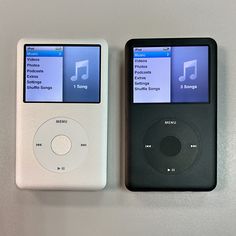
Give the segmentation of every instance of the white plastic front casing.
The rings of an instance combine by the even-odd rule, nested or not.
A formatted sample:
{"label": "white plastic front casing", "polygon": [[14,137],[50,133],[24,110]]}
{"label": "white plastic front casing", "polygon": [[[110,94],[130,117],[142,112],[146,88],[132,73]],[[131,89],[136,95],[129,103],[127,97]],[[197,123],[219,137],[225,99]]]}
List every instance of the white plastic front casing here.
{"label": "white plastic front casing", "polygon": [[[21,189],[78,190],[97,190],[102,189],[106,186],[107,170],[107,136],[108,80],[108,46],[106,40],[50,40],[22,39],[18,42],[17,51],[17,85],[16,108],[16,185]],[[24,91],[24,44],[61,44],[86,45],[97,44],[101,45],[101,54],[100,103],[26,103],[23,101]],[[78,167],[70,171],[61,173],[49,170],[41,165],[37,159],[34,152],[34,138],[40,126],[49,120],[58,117],[63,117],[77,121],[83,128],[87,136],[88,144],[86,157],[79,163]],[[78,131],[75,127],[74,132]]]}

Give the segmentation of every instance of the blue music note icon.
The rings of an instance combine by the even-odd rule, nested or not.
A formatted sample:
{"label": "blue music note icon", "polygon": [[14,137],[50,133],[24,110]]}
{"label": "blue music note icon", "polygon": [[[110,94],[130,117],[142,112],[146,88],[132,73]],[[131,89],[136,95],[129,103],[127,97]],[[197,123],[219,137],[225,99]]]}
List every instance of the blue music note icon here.
{"label": "blue music note icon", "polygon": [[89,75],[89,62],[88,60],[84,60],[82,61],[77,61],[75,64],[75,75],[71,76],[71,81],[76,81],[80,78],[78,78],[79,76],[79,72],[80,68],[85,68],[86,70],[86,72],[85,73],[81,75],[81,79],[86,80],[88,79]]}
{"label": "blue music note icon", "polygon": [[183,75],[182,75],[179,77],[179,81],[182,82],[186,80],[186,70],[189,68],[193,68],[194,70],[194,72],[188,77],[192,80],[195,80],[197,77],[197,60],[190,60],[192,61],[187,61],[183,63]]}

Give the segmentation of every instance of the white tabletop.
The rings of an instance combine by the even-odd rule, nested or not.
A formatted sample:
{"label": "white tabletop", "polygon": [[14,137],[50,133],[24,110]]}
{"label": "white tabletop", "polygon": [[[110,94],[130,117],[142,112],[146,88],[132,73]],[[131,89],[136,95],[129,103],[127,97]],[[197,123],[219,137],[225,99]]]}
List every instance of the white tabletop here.
{"label": "white tabletop", "polygon": [[[102,0],[98,1],[86,0],[49,1],[27,0],[18,1],[10,0],[0,0],[0,121],[1,125],[0,144],[0,235],[7,236],[20,236],[77,235],[81,236],[94,235],[98,236],[165,235],[235,235],[236,225],[236,92],[236,43],[235,22],[236,2],[232,0],[225,1],[207,0],[181,0],[177,1],[163,0]],[[185,37],[200,36],[211,36],[218,42],[219,52],[218,71],[218,186],[213,192],[179,193],[162,192],[150,193],[133,193],[126,190],[120,185],[123,180],[124,134],[124,119],[122,115],[124,111],[124,45],[128,39],[138,37]],[[15,173],[15,110],[16,44],[19,39],[24,37],[39,38],[105,38],[110,46],[109,91],[109,120],[108,185],[104,191],[99,192],[21,191],[14,185]]]}

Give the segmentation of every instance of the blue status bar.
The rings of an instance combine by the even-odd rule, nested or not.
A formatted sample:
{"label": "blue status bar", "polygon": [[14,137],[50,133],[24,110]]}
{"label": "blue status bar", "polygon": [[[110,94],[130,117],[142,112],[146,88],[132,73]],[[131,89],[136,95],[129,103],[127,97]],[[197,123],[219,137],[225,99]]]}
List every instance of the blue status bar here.
{"label": "blue status bar", "polygon": [[162,51],[147,51],[143,52],[134,52],[134,58],[149,58],[164,57],[171,57],[171,51],[166,51],[168,52]]}

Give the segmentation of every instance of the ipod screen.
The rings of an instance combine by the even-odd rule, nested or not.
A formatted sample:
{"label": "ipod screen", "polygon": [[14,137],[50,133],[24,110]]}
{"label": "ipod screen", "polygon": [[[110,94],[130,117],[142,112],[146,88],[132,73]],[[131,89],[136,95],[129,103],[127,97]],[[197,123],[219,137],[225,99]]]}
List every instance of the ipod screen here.
{"label": "ipod screen", "polygon": [[54,102],[77,103],[100,103],[100,57],[101,45],[25,45],[24,58],[24,102]]}
{"label": "ipod screen", "polygon": [[209,103],[209,72],[208,68],[209,60],[208,46],[176,46],[170,47],[167,46],[163,47],[149,47],[133,48],[133,102],[136,103]]}

